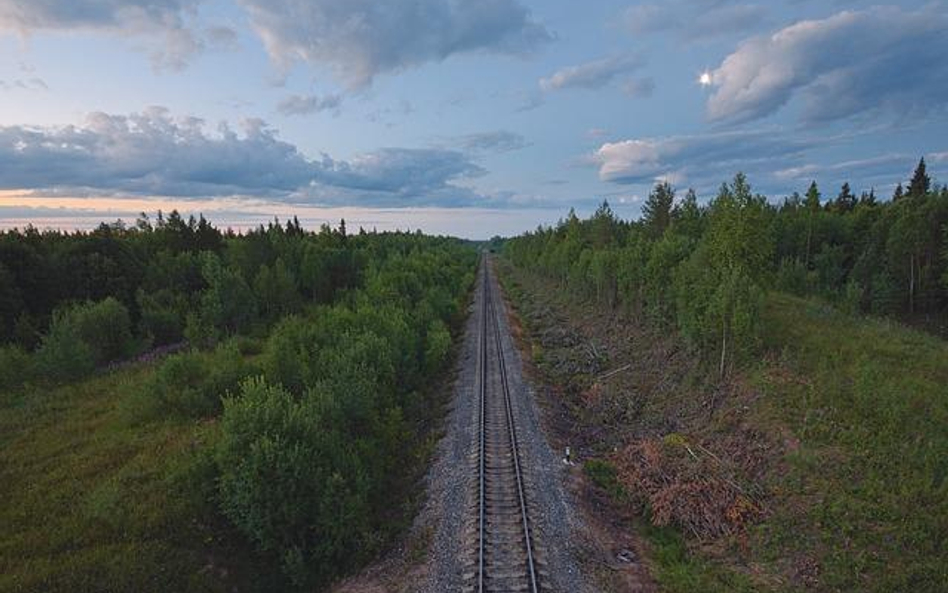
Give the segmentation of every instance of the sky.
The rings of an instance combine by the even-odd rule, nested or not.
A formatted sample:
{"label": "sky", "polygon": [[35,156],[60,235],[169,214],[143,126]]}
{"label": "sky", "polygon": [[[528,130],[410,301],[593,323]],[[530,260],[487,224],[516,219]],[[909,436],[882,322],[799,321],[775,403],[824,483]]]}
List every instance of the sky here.
{"label": "sky", "polygon": [[825,196],[834,196],[843,182],[886,198],[923,155],[936,182],[948,181],[948,2],[664,0],[660,2],[541,0],[0,0],[0,227],[89,228],[102,221],[173,209],[204,214],[219,226],[241,228],[296,214],[309,227],[346,218],[348,228],[407,229],[474,238],[513,234],[555,222],[572,208],[585,215],[606,199],[619,216],[636,217],[652,185],[667,180],[681,193],[692,187],[705,202],[738,171],[746,172],[754,189],[776,201],[816,180]]}

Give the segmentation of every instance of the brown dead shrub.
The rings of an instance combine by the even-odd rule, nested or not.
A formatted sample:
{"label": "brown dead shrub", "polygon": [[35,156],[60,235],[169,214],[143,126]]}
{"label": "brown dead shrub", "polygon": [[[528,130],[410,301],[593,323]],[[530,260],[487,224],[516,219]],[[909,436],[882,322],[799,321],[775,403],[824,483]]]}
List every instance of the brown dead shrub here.
{"label": "brown dead shrub", "polygon": [[597,382],[581,393],[582,401],[586,408],[595,408],[599,406],[602,400],[603,390],[602,385]]}
{"label": "brown dead shrub", "polygon": [[614,455],[618,479],[640,510],[649,509],[653,524],[660,526],[673,525],[701,540],[706,540],[739,532],[761,514],[761,506],[734,478],[728,467],[716,456],[699,445],[692,445],[682,436],[674,433],[662,439],[651,438],[635,440]]}

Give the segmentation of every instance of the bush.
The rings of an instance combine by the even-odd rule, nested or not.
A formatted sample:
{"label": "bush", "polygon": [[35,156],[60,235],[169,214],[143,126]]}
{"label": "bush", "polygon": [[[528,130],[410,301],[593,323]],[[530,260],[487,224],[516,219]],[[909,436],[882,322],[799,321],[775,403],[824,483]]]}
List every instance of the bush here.
{"label": "bush", "polygon": [[4,346],[0,348],[0,390],[6,390],[15,388],[32,378],[33,372],[33,362],[28,353],[18,346]]}
{"label": "bush", "polygon": [[235,343],[229,342],[219,346],[215,351],[208,353],[193,351],[168,356],[130,399],[129,415],[133,421],[153,420],[168,416],[183,418],[200,418],[214,416],[222,410],[222,396],[238,389],[241,381],[253,373],[254,369],[244,361]]}
{"label": "bush", "polygon": [[220,337],[218,331],[208,318],[201,314],[196,312],[191,312],[187,314],[185,327],[183,333],[185,339],[192,348],[206,348],[217,344]]}
{"label": "bush", "polygon": [[436,319],[429,326],[426,337],[425,365],[426,369],[426,373],[429,377],[440,370],[449,356],[452,342],[451,336],[446,325],[443,321]]}
{"label": "bush", "polygon": [[153,293],[148,293],[139,288],[136,299],[140,310],[140,327],[143,335],[151,335],[156,345],[164,345],[180,341],[183,335],[185,315],[188,305],[187,298],[183,295],[174,292],[169,289],[163,289]]}
{"label": "bush", "polygon": [[55,315],[48,332],[43,338],[37,354],[37,367],[44,378],[55,382],[73,380],[89,374],[94,370],[96,362],[94,350],[83,340],[78,327],[72,320],[65,315],[61,313]]}
{"label": "bush", "polygon": [[263,367],[267,377],[274,384],[281,385],[292,393],[301,394],[306,386],[312,382],[310,369],[313,365],[313,351],[317,346],[315,336],[311,335],[310,326],[297,316],[289,316],[275,327],[267,341],[263,357]]}
{"label": "bush", "polygon": [[284,571],[299,585],[327,580],[363,557],[366,550],[365,542],[370,536],[369,480],[353,440],[345,437],[324,416],[326,394],[312,394],[300,400],[282,388],[268,385],[262,378],[247,379],[242,385],[239,397],[226,397],[217,457],[220,471],[220,498],[223,511],[237,526],[263,549],[275,553],[282,559]]}
{"label": "bush", "polygon": [[127,308],[112,296],[95,303],[89,301],[66,310],[62,322],[75,325],[80,337],[91,349],[96,364],[103,364],[129,356],[134,352],[134,342],[132,338],[130,317]]}
{"label": "bush", "polygon": [[846,284],[840,300],[840,308],[845,312],[851,315],[858,315],[862,310],[862,305],[865,291],[859,282],[851,279]]}
{"label": "bush", "polygon": [[776,289],[785,292],[799,296],[803,296],[807,294],[809,288],[808,275],[807,269],[803,263],[796,259],[783,259],[780,263],[777,273],[775,284]]}

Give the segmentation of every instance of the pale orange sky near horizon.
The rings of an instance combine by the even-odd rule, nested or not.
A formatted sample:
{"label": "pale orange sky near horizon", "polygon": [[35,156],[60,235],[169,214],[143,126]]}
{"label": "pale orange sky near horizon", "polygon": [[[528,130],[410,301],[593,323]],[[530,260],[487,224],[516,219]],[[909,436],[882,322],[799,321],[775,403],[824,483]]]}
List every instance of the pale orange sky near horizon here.
{"label": "pale orange sky near horizon", "polygon": [[[0,229],[22,228],[30,224],[40,229],[85,230],[93,228],[102,222],[113,222],[119,218],[131,225],[142,211],[153,219],[159,210],[167,213],[175,209],[186,216],[202,214],[218,228],[246,229],[271,221],[275,216],[284,221],[296,216],[305,228],[314,229],[325,223],[336,225],[342,218],[353,232],[360,227],[381,230],[420,230],[430,234],[443,234],[475,239],[485,239],[495,235],[511,235],[534,229],[539,224],[552,224],[565,215],[565,210],[510,209],[504,210],[469,208],[388,208],[328,207],[265,201],[243,197],[191,199],[124,197],[54,197],[34,195],[23,191],[0,190]],[[22,215],[9,215],[10,211],[23,209]]]}

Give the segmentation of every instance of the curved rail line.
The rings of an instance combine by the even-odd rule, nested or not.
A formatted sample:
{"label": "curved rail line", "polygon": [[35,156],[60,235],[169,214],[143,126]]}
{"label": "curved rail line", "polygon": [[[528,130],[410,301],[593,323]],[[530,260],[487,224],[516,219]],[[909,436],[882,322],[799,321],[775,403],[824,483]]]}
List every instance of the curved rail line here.
{"label": "curved rail line", "polygon": [[[524,592],[537,593],[541,591],[518,444],[497,309],[494,300],[488,260],[486,255],[482,262],[483,285],[478,356],[479,439],[478,462],[478,508],[477,593]],[[488,369],[496,364],[497,373],[493,376]],[[493,332],[493,349],[488,337]]]}

